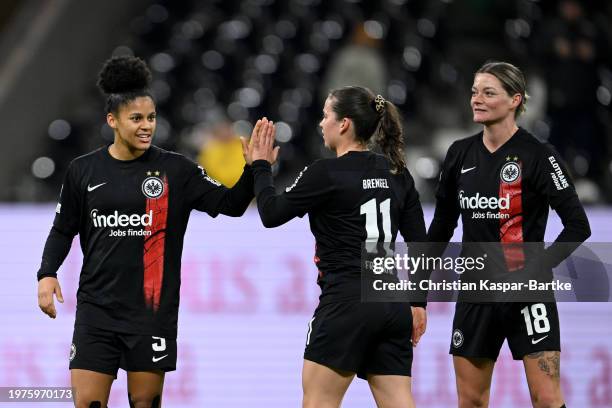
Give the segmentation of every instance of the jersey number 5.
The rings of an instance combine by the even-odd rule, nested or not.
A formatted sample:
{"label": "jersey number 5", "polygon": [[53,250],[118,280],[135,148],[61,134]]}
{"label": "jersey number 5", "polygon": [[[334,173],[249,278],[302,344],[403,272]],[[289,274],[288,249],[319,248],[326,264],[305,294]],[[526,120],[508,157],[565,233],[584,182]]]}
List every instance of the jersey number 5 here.
{"label": "jersey number 5", "polygon": [[152,336],[153,341],[152,346],[153,351],[157,352],[161,352],[166,350],[166,342],[165,338],[160,337]]}
{"label": "jersey number 5", "polygon": [[374,198],[361,205],[360,210],[360,214],[365,214],[366,218],[366,223],[365,227],[367,236],[366,241],[373,242],[378,242],[380,236],[377,213],[380,212],[382,216],[382,228],[383,232],[382,241],[384,242],[386,238],[390,241],[392,239],[391,230],[390,203],[390,197],[381,202],[379,206],[379,211],[377,211],[377,203],[376,198]]}

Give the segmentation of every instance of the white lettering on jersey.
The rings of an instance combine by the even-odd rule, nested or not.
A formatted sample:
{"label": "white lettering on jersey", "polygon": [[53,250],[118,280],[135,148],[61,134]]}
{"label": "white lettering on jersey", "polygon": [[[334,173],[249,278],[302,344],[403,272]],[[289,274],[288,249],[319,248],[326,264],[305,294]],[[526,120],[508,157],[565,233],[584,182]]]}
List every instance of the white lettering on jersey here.
{"label": "white lettering on jersey", "polygon": [[286,192],[289,192],[295,187],[305,171],[309,168],[308,167],[307,165],[298,175],[295,180],[293,184],[285,189]]}
{"label": "white lettering on jersey", "polygon": [[153,209],[148,212],[142,215],[136,214],[126,215],[128,214],[119,214],[116,209],[113,214],[106,215],[98,215],[98,210],[94,208],[91,212],[91,217],[95,227],[117,227],[119,226],[124,227],[131,226],[135,227],[144,226],[151,226],[153,219]]}
{"label": "white lettering on jersey", "polygon": [[375,178],[371,179],[366,179],[362,180],[363,188],[363,189],[382,188],[388,189],[389,188],[387,179],[383,178]]}
{"label": "white lettering on jersey", "polygon": [[221,186],[222,184],[222,183],[210,177],[207,173],[203,167],[199,166],[198,167],[201,171],[204,178],[206,180],[216,186]]}
{"label": "white lettering on jersey", "polygon": [[480,196],[480,193],[478,193],[474,196],[464,196],[464,192],[462,189],[459,193],[459,202],[462,209],[482,210],[489,209],[509,209],[510,205],[510,194],[508,194],[504,197],[490,197]]}
{"label": "white lettering on jersey", "polygon": [[63,189],[63,185],[62,183],[60,190],[60,199],[59,197],[60,203],[59,201],[56,207],[56,213],[59,214],[61,213],[61,200]]}
{"label": "white lettering on jersey", "polygon": [[550,156],[548,159],[552,166],[554,171],[550,173],[552,179],[555,186],[558,191],[568,188],[569,184],[560,166],[556,160],[554,156]]}

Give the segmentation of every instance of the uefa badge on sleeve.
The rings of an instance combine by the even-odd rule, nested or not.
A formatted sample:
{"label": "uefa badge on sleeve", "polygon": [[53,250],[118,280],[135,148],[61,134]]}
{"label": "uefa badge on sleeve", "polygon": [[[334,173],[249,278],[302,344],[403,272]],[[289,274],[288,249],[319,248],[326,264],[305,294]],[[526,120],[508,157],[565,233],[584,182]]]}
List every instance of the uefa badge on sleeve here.
{"label": "uefa badge on sleeve", "polygon": [[142,186],[142,191],[144,195],[148,198],[152,199],[159,198],[163,194],[164,190],[164,184],[160,178],[158,177],[160,173],[159,171],[152,172],[148,171],[147,174],[148,177],[143,181]]}

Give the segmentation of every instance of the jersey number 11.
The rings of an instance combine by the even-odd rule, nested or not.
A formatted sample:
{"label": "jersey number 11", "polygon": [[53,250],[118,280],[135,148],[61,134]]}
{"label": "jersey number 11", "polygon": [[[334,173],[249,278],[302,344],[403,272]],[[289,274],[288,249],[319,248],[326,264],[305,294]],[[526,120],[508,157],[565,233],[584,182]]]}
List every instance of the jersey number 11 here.
{"label": "jersey number 11", "polygon": [[380,230],[378,223],[378,218],[377,213],[380,212],[382,217],[382,226],[383,234],[382,239],[383,243],[387,238],[390,242],[392,238],[391,229],[390,204],[390,197],[381,202],[379,206],[379,211],[377,211],[377,203],[376,198],[374,198],[361,205],[360,210],[360,214],[366,214],[366,223],[365,227],[367,235],[366,241],[373,242],[379,242]]}

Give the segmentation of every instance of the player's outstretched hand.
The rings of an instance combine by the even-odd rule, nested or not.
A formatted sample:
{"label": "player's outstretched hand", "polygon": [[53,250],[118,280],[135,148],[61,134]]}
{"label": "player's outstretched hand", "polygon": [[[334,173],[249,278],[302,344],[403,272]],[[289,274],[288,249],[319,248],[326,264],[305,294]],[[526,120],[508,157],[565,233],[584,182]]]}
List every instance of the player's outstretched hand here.
{"label": "player's outstretched hand", "polygon": [[256,122],[252,132],[250,139],[248,140],[243,137],[240,137],[241,142],[242,146],[242,150],[245,161],[248,165],[251,165],[253,161],[252,154],[252,147],[255,136],[259,133],[262,125],[262,118]]}
{"label": "player's outstretched hand", "polygon": [[55,308],[53,296],[55,294],[59,302],[63,303],[64,301],[60,286],[56,277],[45,277],[38,282],[38,301],[40,309],[51,318],[55,318],[57,313]]}
{"label": "player's outstretched hand", "polygon": [[274,123],[268,120],[264,117],[261,121],[261,125],[257,132],[253,132],[251,144],[252,148],[252,160],[266,160],[272,164],[276,162],[280,147],[274,147],[275,131]]}
{"label": "player's outstretched hand", "polygon": [[413,321],[412,342],[414,347],[416,347],[422,336],[425,333],[427,325],[427,318],[426,309],[422,307],[411,307]]}

